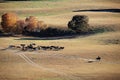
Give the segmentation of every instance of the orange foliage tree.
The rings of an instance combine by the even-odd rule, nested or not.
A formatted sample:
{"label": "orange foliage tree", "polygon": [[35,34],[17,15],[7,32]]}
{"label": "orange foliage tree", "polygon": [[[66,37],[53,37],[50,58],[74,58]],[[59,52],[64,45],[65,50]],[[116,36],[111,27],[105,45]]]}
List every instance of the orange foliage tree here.
{"label": "orange foliage tree", "polygon": [[28,16],[30,17],[26,18],[25,23],[26,21],[27,26],[26,24],[26,29],[29,31],[34,31],[35,28],[37,28],[37,22],[38,22],[37,18],[33,16]]}
{"label": "orange foliage tree", "polygon": [[47,24],[44,23],[44,21],[38,21],[36,17],[32,16],[31,16],[27,18],[26,17],[25,23],[26,21],[27,26],[26,24],[26,28],[28,31],[37,32],[41,32],[39,31],[47,28]]}
{"label": "orange foliage tree", "polygon": [[40,30],[44,30],[49,26],[43,21],[38,21],[37,25]]}
{"label": "orange foliage tree", "polygon": [[47,24],[44,23],[44,21],[38,21],[38,19],[36,17],[32,16],[30,16],[24,20],[18,20],[18,18],[16,14],[14,13],[5,13],[4,15],[3,13],[1,20],[2,18],[1,22],[2,20],[1,24],[4,32],[12,33],[16,34],[20,34],[24,31],[26,30],[32,32],[40,32],[41,30],[45,30],[47,28]]}
{"label": "orange foliage tree", "polygon": [[23,31],[25,26],[26,26],[26,22],[23,20],[18,20],[16,23],[16,27],[13,32],[16,34],[22,34]]}
{"label": "orange foliage tree", "polygon": [[2,27],[5,32],[13,32],[16,27],[16,23],[18,19],[17,15],[14,13],[5,13],[4,15],[3,13],[1,20],[2,18],[1,22],[2,21],[1,23]]}

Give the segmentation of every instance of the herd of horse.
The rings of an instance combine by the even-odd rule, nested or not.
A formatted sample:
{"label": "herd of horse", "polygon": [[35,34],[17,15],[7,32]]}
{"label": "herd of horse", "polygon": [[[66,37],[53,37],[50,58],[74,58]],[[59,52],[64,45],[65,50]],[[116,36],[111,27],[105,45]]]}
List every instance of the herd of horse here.
{"label": "herd of horse", "polygon": [[58,46],[41,46],[34,44],[36,43],[32,43],[27,45],[25,44],[21,44],[17,46],[15,45],[9,45],[9,48],[14,49],[21,49],[23,51],[31,51],[44,50],[51,50],[56,51],[64,49],[64,47]]}
{"label": "herd of horse", "polygon": [[[31,51],[44,50],[49,50],[56,51],[64,49],[64,47],[58,46],[41,46],[34,44],[36,43],[32,43],[30,44],[26,45],[28,44],[21,44],[16,46],[14,45],[9,45],[9,47],[7,48],[14,49],[19,49],[23,51]],[[99,56],[94,59],[90,59],[89,58],[88,63],[97,62],[95,61],[100,61],[101,59],[101,57]]]}

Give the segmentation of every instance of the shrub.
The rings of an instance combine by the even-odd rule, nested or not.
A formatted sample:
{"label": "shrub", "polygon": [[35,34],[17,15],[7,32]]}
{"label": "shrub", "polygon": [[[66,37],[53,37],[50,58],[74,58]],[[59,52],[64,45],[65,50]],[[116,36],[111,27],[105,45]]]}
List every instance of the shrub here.
{"label": "shrub", "polygon": [[68,22],[68,28],[69,28],[76,31],[77,32],[87,32],[88,30],[88,26],[89,26],[88,22],[89,20],[87,16],[83,15],[77,15],[73,16],[72,20]]}
{"label": "shrub", "polygon": [[1,24],[4,31],[6,32],[10,32],[11,33],[12,31],[12,34],[15,28],[16,28],[16,24],[17,20],[18,19],[16,14],[14,13],[6,13],[2,15],[2,20]]}

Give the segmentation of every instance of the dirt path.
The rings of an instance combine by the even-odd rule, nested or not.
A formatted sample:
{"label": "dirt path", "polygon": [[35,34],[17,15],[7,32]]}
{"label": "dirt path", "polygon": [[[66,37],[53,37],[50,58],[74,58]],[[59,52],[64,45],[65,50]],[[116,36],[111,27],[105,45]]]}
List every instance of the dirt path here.
{"label": "dirt path", "polygon": [[29,64],[35,67],[37,67],[43,70],[47,71],[58,74],[63,75],[67,75],[65,73],[61,73],[61,72],[54,69],[48,68],[42,66],[37,64],[37,63],[34,62],[23,53],[15,53],[18,55],[23,59]]}
{"label": "dirt path", "polygon": [[[68,80],[84,80],[84,78],[82,77],[77,76],[69,74],[65,72],[63,72],[59,70],[53,68],[49,68],[42,65],[40,65],[31,60],[26,54],[25,56],[25,53],[21,51],[17,52],[19,51],[16,52],[16,50],[4,49],[4,51],[8,51],[14,54],[19,56],[20,57],[27,63],[32,66],[40,69],[48,72],[58,74],[58,75],[63,77],[63,79]],[[57,53],[51,54],[48,52],[45,51],[41,53],[36,53],[32,52],[35,54],[44,55],[45,56],[52,57],[56,57],[62,59],[62,58],[66,58],[72,60],[78,60],[76,59],[82,60],[86,62],[90,61],[88,60],[95,61],[97,60],[93,59],[85,58],[75,55],[66,55]],[[108,61],[102,61],[102,63],[109,64],[120,64],[120,63]]]}
{"label": "dirt path", "polygon": [[52,68],[48,68],[38,64],[34,62],[28,57],[23,53],[15,53],[27,62],[27,63],[33,66],[41,69],[45,71],[46,71],[57,74],[61,76],[64,76],[65,79],[70,80],[84,80],[79,77],[75,77],[77,76],[70,75],[64,72],[62,72],[58,70]]}

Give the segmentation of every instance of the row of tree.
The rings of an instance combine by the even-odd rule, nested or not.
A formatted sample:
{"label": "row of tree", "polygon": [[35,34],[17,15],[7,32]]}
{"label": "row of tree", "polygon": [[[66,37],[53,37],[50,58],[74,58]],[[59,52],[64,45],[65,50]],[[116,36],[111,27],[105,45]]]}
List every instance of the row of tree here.
{"label": "row of tree", "polygon": [[28,17],[24,20],[19,20],[18,16],[14,13],[6,13],[2,15],[2,20],[1,24],[4,32],[18,34],[22,34],[24,30],[31,32],[40,32],[40,30],[47,28],[47,24],[44,23],[44,21],[41,21],[37,20],[37,18],[33,16],[30,16]]}
{"label": "row of tree", "polygon": [[38,37],[43,36],[59,36],[72,35],[80,33],[84,33],[88,32],[89,28],[88,19],[88,17],[83,15],[77,15],[73,16],[72,20],[68,22],[68,29],[53,28],[52,26],[48,26],[44,21],[39,21],[36,17],[32,16],[27,17],[25,20],[19,20],[18,16],[16,15],[18,14],[12,13],[7,13],[3,14],[1,18],[2,20],[1,25],[4,32],[14,34],[20,34],[32,36],[40,36]]}

